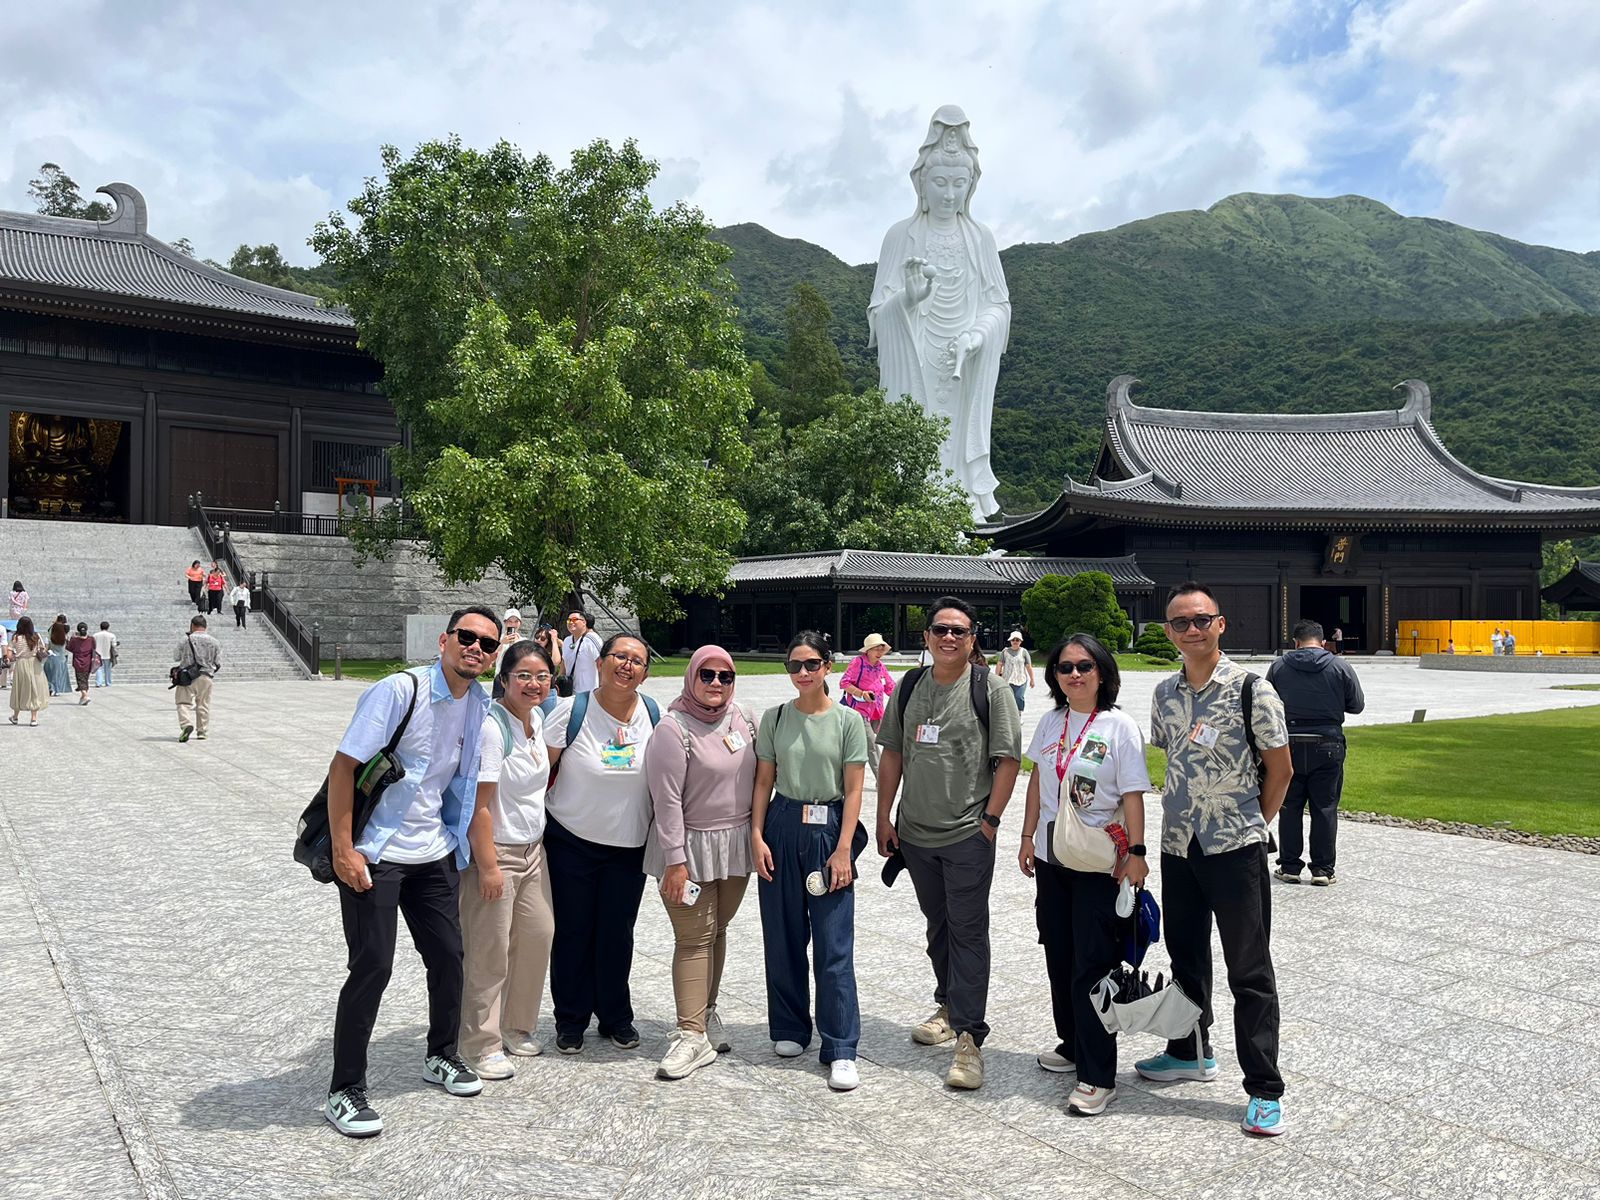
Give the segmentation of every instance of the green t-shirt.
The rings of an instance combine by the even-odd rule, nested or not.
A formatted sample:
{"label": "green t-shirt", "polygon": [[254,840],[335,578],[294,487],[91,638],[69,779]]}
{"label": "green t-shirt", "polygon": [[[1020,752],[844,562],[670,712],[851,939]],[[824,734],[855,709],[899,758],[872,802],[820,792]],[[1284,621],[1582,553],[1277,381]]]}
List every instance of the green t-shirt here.
{"label": "green t-shirt", "polygon": [[820,714],[806,715],[789,703],[769,709],[763,714],[757,734],[757,758],[764,762],[777,763],[776,791],[790,799],[803,802],[827,802],[844,795],[843,769],[846,764],[866,764],[868,753],[867,732],[860,714],[836,702]]}
{"label": "green t-shirt", "polygon": [[[879,746],[903,754],[902,782],[896,824],[898,837],[914,846],[939,849],[970,837],[979,825],[993,785],[990,758],[1021,758],[1021,717],[1009,688],[994,671],[984,671],[990,706],[990,725],[987,738],[971,702],[971,682],[966,672],[950,685],[938,685],[930,670],[919,679],[906,705],[903,735],[898,695],[890,698],[877,738]],[[939,727],[937,744],[916,741],[916,729],[927,724]]]}

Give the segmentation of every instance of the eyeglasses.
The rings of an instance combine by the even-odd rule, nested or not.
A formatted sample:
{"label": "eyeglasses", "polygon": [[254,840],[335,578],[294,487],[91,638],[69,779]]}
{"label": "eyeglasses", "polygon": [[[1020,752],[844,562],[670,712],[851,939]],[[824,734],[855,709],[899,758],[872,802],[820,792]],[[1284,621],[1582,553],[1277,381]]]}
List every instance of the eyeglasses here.
{"label": "eyeglasses", "polygon": [[1069,676],[1073,674],[1087,675],[1097,670],[1097,664],[1090,660],[1068,661],[1057,661],[1053,666],[1056,673],[1061,676]]}
{"label": "eyeglasses", "polygon": [[734,685],[736,678],[735,671],[719,671],[708,668],[701,668],[698,672],[699,682],[705,685],[710,685],[714,683],[719,683],[726,687]]}
{"label": "eyeglasses", "polygon": [[477,645],[486,653],[495,653],[500,648],[500,638],[486,635],[477,635],[468,630],[459,627],[449,631],[454,634],[463,648],[467,649]]}
{"label": "eyeglasses", "polygon": [[546,671],[537,673],[525,671],[512,672],[511,678],[514,682],[524,685],[532,683],[548,684],[553,678],[552,674]]}
{"label": "eyeglasses", "polygon": [[958,639],[968,637],[972,632],[971,627],[963,626],[955,626],[941,623],[929,625],[926,629],[937,638],[954,638]]}
{"label": "eyeglasses", "polygon": [[636,669],[643,669],[648,665],[645,660],[634,657],[614,652],[607,656],[613,659],[620,665],[627,665]]}
{"label": "eyeglasses", "polygon": [[792,675],[803,673],[815,673],[822,670],[825,665],[823,659],[807,659],[803,660],[787,660],[784,665],[787,672]]}
{"label": "eyeglasses", "polygon": [[1166,624],[1174,631],[1180,633],[1188,631],[1191,626],[1201,631],[1207,630],[1223,614],[1217,613],[1208,615],[1202,614],[1192,618],[1182,617],[1167,620]]}

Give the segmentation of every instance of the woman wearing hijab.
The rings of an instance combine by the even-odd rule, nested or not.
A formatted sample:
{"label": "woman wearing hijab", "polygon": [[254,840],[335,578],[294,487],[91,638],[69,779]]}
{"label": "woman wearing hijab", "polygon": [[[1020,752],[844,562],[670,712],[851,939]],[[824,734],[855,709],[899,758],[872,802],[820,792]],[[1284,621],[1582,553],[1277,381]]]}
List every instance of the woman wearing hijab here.
{"label": "woman wearing hijab", "polygon": [[714,1061],[719,1052],[730,1050],[716,1007],[725,954],[725,933],[744,897],[753,865],[750,839],[756,732],[750,718],[734,701],[736,672],[730,653],[717,646],[705,646],[692,655],[680,696],[670,704],[661,736],[650,741],[645,761],[655,820],[654,831],[646,847],[645,872],[660,879],[660,891],[674,930],[673,984],[678,1022],[657,1072],[662,1079],[679,1079]]}

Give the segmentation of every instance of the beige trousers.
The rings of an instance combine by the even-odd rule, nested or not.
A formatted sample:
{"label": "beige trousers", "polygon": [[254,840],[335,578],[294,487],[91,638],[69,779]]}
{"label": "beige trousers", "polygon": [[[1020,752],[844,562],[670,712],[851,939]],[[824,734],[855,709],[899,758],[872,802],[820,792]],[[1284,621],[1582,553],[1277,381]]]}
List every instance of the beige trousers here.
{"label": "beige trousers", "polygon": [[703,883],[701,895],[693,906],[665,903],[674,930],[675,942],[672,971],[678,1028],[702,1033],[706,1033],[706,1009],[716,1004],[725,960],[725,934],[745,895],[750,878],[743,876]]}
{"label": "beige trousers", "polygon": [[496,859],[505,881],[501,899],[488,903],[481,898],[479,866],[473,862],[460,877],[459,903],[464,949],[464,989],[458,1051],[470,1062],[502,1049],[502,1030],[535,1031],[549,961],[554,928],[550,886],[542,844],[495,844]]}
{"label": "beige trousers", "polygon": [[179,726],[193,726],[197,734],[204,734],[208,732],[213,684],[212,677],[202,674],[195,678],[189,686],[180,686],[175,689]]}

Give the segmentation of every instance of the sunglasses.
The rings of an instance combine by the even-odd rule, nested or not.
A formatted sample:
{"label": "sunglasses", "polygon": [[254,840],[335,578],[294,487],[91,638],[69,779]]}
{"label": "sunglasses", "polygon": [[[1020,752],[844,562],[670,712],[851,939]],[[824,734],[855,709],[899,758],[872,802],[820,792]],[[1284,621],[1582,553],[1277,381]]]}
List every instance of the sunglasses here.
{"label": "sunglasses", "polygon": [[516,682],[524,685],[532,683],[548,684],[553,677],[549,671],[535,673],[526,671],[512,672],[511,679]]}
{"label": "sunglasses", "polygon": [[1221,613],[1207,615],[1203,614],[1192,618],[1182,617],[1167,620],[1166,624],[1176,632],[1181,633],[1188,631],[1193,626],[1196,630],[1204,631],[1210,628],[1214,621],[1220,618]]}
{"label": "sunglasses", "polygon": [[971,627],[963,626],[956,626],[940,623],[927,626],[928,631],[938,638],[965,638],[972,633]]}
{"label": "sunglasses", "polygon": [[699,682],[705,685],[719,683],[726,687],[734,686],[736,677],[735,672],[730,670],[723,671],[707,668],[701,668],[698,672]]}
{"label": "sunglasses", "polygon": [[1060,661],[1053,664],[1056,674],[1062,676],[1069,676],[1074,674],[1087,675],[1095,671],[1098,667],[1093,661],[1082,660],[1080,661]]}
{"label": "sunglasses", "polygon": [[784,665],[787,672],[792,675],[803,673],[814,673],[822,670],[825,662],[821,659],[807,659],[805,660],[787,660]]}
{"label": "sunglasses", "polygon": [[475,634],[463,628],[457,628],[446,632],[454,634],[464,649],[471,648],[476,644],[486,653],[494,653],[498,651],[501,643],[498,637]]}

